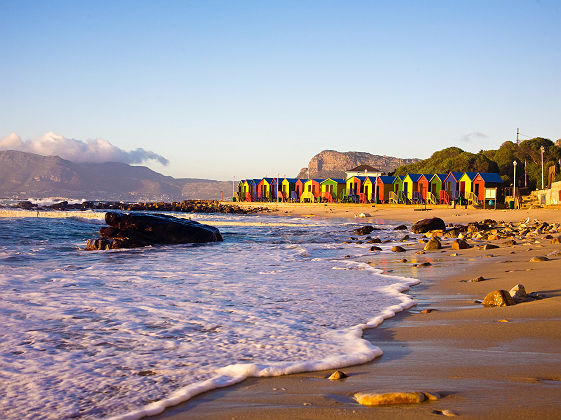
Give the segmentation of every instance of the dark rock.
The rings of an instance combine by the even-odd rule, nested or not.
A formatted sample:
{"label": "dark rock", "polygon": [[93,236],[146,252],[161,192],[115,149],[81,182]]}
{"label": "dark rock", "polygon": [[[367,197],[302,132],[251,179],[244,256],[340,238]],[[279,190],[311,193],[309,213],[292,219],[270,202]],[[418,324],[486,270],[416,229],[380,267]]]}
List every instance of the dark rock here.
{"label": "dark rock", "polygon": [[396,227],[392,230],[406,230],[407,228],[407,226],[405,225],[400,225]]}
{"label": "dark rock", "polygon": [[37,207],[37,205],[29,201],[21,201],[17,204],[17,208],[18,207],[25,210],[29,210],[33,209]]}
{"label": "dark rock", "polygon": [[376,229],[372,226],[368,225],[355,229],[354,232],[358,235],[367,235],[374,231]]}
{"label": "dark rock", "polygon": [[483,250],[487,250],[499,248],[499,246],[492,244],[486,243],[488,244],[485,244],[482,248]]}
{"label": "dark rock", "polygon": [[394,252],[405,252],[406,250],[400,246],[395,246],[393,247],[392,247],[391,251]]}
{"label": "dark rock", "polygon": [[369,240],[368,239],[367,243],[381,243],[382,241],[378,238],[373,238]]}
{"label": "dark rock", "polygon": [[446,226],[443,220],[435,217],[435,218],[422,219],[416,222],[411,228],[411,233],[425,233],[434,230],[446,230]]}
{"label": "dark rock", "polygon": [[383,249],[381,248],[376,246],[372,246],[370,249],[370,251],[380,251]]}
{"label": "dark rock", "polygon": [[487,280],[482,276],[480,276],[475,278],[474,278],[469,281],[471,282],[479,282]]}
{"label": "dark rock", "polygon": [[109,226],[100,228],[101,238],[88,240],[85,250],[100,250],[122,248],[132,248],[158,244],[173,244],[213,242],[222,241],[222,236],[217,228],[189,220],[158,214],[132,214],[109,212],[105,216],[105,221]]}

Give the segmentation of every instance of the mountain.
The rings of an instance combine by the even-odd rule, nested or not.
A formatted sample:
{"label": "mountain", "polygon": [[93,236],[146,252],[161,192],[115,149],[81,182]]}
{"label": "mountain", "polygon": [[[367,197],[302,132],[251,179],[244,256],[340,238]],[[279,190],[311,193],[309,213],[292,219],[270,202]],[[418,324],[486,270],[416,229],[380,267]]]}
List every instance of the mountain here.
{"label": "mountain", "polygon": [[10,150],[11,151],[0,151],[0,197],[21,199],[31,197],[37,198],[58,197],[93,200],[152,201],[177,201],[187,199],[220,199],[223,190],[225,198],[229,197],[232,186],[232,182],[188,178],[178,179],[160,174],[144,166],[133,166],[118,162],[96,163],[75,163],[56,156],[46,156]]}
{"label": "mountain", "polygon": [[297,176],[297,178],[307,178],[309,169],[309,178],[346,178],[345,171],[358,166],[362,164],[366,164],[374,167],[385,173],[391,172],[400,166],[418,162],[420,159],[405,159],[393,157],[376,155],[364,152],[340,152],[332,150],[324,150],[313,157],[310,161],[307,168],[303,168]]}

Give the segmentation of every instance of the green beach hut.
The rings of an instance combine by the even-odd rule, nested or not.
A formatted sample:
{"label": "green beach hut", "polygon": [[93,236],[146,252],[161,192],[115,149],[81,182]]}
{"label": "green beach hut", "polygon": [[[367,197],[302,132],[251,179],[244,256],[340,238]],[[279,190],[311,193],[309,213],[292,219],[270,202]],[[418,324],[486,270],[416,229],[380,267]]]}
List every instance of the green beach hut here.
{"label": "green beach hut", "polygon": [[448,174],[434,174],[430,180],[429,185],[429,189],[430,193],[428,202],[430,202],[433,200],[441,202],[440,193],[443,188],[443,184]]}
{"label": "green beach hut", "polygon": [[329,178],[324,180],[320,184],[320,197],[322,201],[332,202],[333,201],[342,201],[346,193],[346,183],[344,179],[333,179]]}
{"label": "green beach hut", "polygon": [[407,199],[404,193],[404,184],[405,175],[399,175],[395,177],[393,183],[393,191],[389,198],[390,202],[399,203],[406,203]]}

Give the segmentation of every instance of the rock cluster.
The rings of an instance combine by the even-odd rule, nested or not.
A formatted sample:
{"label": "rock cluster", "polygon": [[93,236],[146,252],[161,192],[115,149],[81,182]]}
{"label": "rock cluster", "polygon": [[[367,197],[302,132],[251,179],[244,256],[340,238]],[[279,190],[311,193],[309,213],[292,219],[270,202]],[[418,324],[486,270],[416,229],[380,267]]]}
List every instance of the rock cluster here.
{"label": "rock cluster", "polygon": [[508,291],[504,290],[496,290],[488,293],[482,302],[483,306],[510,306],[519,303],[542,299],[544,298],[537,292],[527,293],[524,286],[521,284],[517,284]]}
{"label": "rock cluster", "polygon": [[101,238],[89,239],[86,245],[86,250],[102,250],[122,248],[133,248],[159,244],[175,244],[212,242],[223,241],[222,236],[217,228],[186,219],[181,219],[170,216],[158,214],[131,214],[108,212],[105,216],[105,221],[110,226],[102,227],[99,231]]}

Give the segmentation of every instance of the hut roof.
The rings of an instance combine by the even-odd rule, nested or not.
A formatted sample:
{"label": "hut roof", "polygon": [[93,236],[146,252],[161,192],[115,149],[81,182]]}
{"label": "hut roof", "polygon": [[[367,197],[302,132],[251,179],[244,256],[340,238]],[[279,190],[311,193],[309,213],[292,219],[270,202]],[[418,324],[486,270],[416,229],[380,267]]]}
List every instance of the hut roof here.
{"label": "hut roof", "polygon": [[373,167],[369,165],[363,164],[353,168],[346,171],[349,172],[365,172],[363,171],[372,172],[380,172],[380,170]]}
{"label": "hut roof", "polygon": [[475,172],[465,172],[465,176],[466,174],[470,180],[473,181],[477,175],[479,173]]}
{"label": "hut roof", "polygon": [[457,181],[462,177],[464,173],[460,172],[450,172],[449,176],[450,175],[452,175],[456,180]]}
{"label": "hut roof", "polygon": [[395,177],[391,176],[379,176],[381,177],[377,177],[382,181],[382,183],[386,184],[390,184],[394,182]]}
{"label": "hut roof", "polygon": [[503,183],[503,181],[499,174],[495,173],[478,173],[485,182],[498,183]]}
{"label": "hut roof", "polygon": [[322,183],[328,181],[332,181],[338,183],[343,184],[347,181],[345,179],[339,178],[327,178],[322,181]]}
{"label": "hut roof", "polygon": [[285,180],[289,182],[290,183],[295,183],[299,180],[296,178],[284,178],[283,181]]}
{"label": "hut roof", "polygon": [[447,175],[448,174],[434,174],[433,176],[431,179],[435,177],[436,177],[442,182],[446,179]]}
{"label": "hut roof", "polygon": [[421,178],[422,174],[408,174],[409,178],[414,182],[416,182]]}

